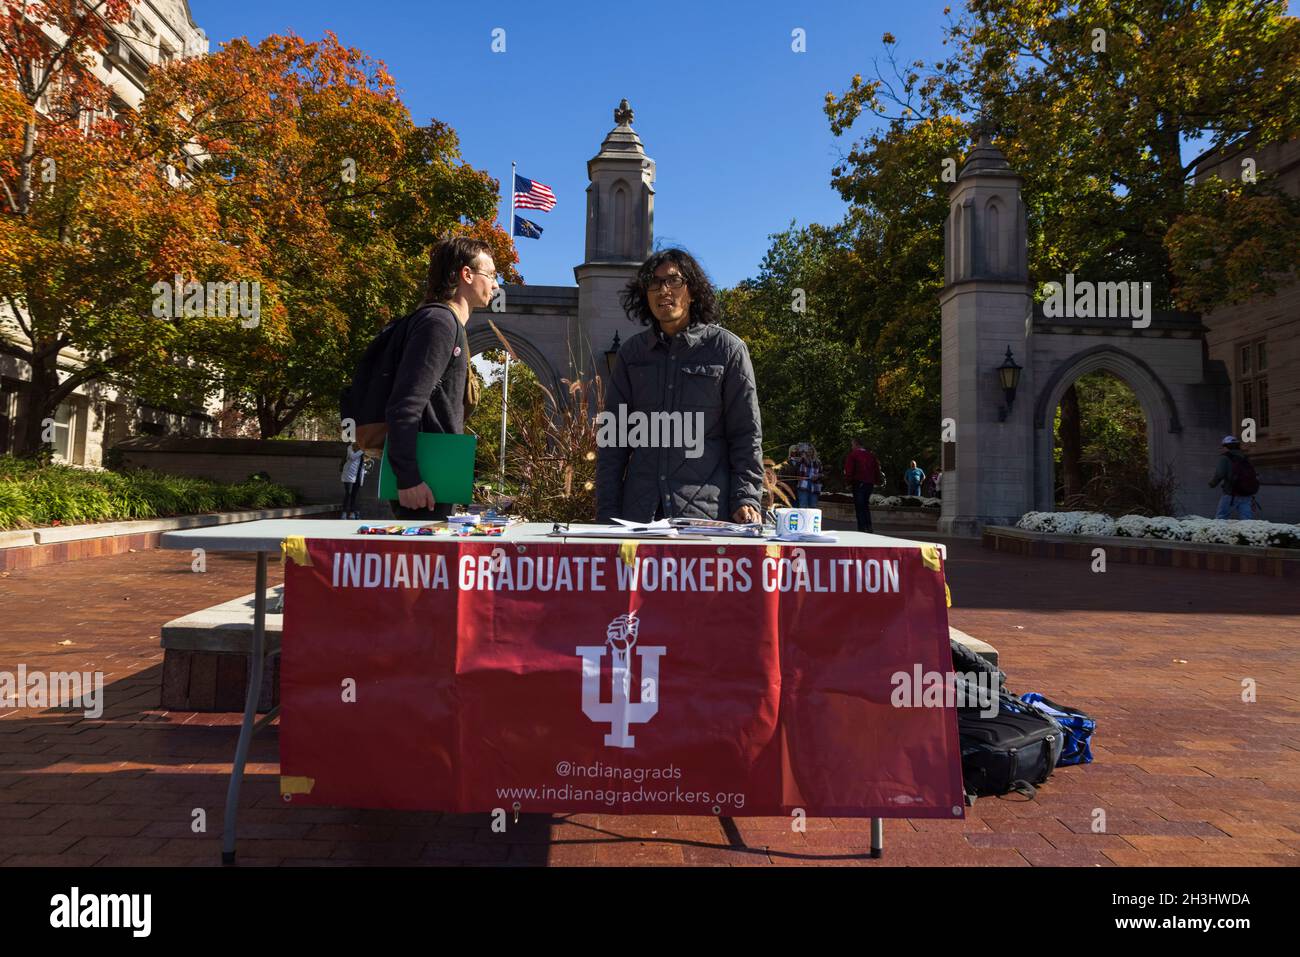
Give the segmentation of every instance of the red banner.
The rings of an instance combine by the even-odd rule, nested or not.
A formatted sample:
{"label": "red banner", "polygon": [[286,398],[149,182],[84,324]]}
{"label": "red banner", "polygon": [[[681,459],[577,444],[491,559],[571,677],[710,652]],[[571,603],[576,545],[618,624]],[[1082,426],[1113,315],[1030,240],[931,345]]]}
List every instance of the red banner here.
{"label": "red banner", "polygon": [[467,812],[492,811],[714,814],[850,816],[961,817],[964,802],[954,709],[908,683],[951,672],[944,580],[936,555],[913,548],[816,547],[767,544],[593,543],[367,540],[309,540],[286,561],[280,731],[283,792],[295,804]]}

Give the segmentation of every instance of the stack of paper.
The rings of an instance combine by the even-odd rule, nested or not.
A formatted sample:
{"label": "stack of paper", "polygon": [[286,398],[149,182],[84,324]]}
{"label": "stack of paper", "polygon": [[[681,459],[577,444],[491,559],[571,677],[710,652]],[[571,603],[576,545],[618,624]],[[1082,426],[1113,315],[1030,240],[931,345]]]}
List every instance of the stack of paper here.
{"label": "stack of paper", "polygon": [[797,532],[787,532],[775,536],[775,540],[786,542],[833,543],[838,542],[838,536],[835,532],[827,533]]}
{"label": "stack of paper", "polygon": [[762,523],[734,523],[714,520],[685,518],[674,518],[669,521],[682,534],[700,534],[722,536],[759,537],[763,532]]}
{"label": "stack of paper", "polygon": [[622,539],[632,537],[675,538],[679,536],[679,531],[670,525],[666,519],[648,523],[636,523],[621,519],[613,519],[618,523],[618,527],[611,527],[607,525],[570,525],[568,530],[559,534],[574,537],[595,537],[599,538],[610,537]]}

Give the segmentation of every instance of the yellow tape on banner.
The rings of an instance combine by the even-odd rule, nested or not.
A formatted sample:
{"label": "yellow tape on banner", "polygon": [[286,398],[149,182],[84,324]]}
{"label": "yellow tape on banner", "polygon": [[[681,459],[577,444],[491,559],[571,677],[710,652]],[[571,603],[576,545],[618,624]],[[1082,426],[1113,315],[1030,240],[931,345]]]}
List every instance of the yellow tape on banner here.
{"label": "yellow tape on banner", "polygon": [[634,559],[638,544],[636,540],[624,540],[620,545],[618,554],[621,560],[629,567],[634,567]]}
{"label": "yellow tape on banner", "polygon": [[946,607],[952,607],[952,602],[950,590],[948,585],[945,581],[945,587]]}
{"label": "yellow tape on banner", "polygon": [[770,543],[766,547],[766,557],[779,559],[781,554],[780,547],[778,544]]}
{"label": "yellow tape on banner", "polygon": [[282,775],[280,779],[280,790],[282,795],[305,794],[310,794],[314,787],[314,778],[302,776],[286,776]]}
{"label": "yellow tape on banner", "polygon": [[923,561],[926,567],[937,572],[941,571],[940,556],[939,550],[936,545],[928,544],[921,546],[920,550]]}
{"label": "yellow tape on banner", "polygon": [[312,564],[307,551],[306,539],[301,536],[291,536],[283,539],[281,545],[283,554],[286,559],[291,559],[296,563],[302,566],[308,566]]}

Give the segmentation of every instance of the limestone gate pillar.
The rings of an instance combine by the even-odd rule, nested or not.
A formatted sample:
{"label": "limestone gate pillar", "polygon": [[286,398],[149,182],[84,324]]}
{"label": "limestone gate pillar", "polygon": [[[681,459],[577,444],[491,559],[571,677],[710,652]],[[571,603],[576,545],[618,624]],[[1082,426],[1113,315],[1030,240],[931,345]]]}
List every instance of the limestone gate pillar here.
{"label": "limestone gate pillar", "polygon": [[[1032,300],[1027,271],[1026,211],[1021,196],[1023,182],[986,134],[981,134],[950,193],[950,210],[945,225],[945,286],[941,294],[942,336],[942,416],[957,441],[943,446],[942,508],[939,529],[944,534],[974,535],[983,524],[1013,524],[1033,503],[1033,375],[1027,339]],[[1016,399],[1008,411],[996,371],[1004,361],[1008,346],[1022,370]]]}
{"label": "limestone gate pillar", "polygon": [[625,98],[614,112],[616,126],[607,135],[598,154],[588,162],[587,217],[584,262],[573,269],[579,287],[576,326],[569,341],[588,344],[590,353],[572,358],[579,371],[604,377],[607,373],[605,355],[617,332],[622,342],[642,329],[629,323],[619,303],[619,293],[650,253],[653,237],[655,161],[647,157],[638,135],[631,127],[634,115]]}

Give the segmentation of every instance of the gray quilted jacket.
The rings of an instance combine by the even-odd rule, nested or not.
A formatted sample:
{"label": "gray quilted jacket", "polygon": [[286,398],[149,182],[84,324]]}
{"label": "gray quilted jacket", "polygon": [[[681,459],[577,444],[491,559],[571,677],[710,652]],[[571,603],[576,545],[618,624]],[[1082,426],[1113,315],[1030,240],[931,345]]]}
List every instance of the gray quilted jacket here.
{"label": "gray quilted jacket", "polygon": [[[607,390],[605,412],[630,422],[630,413],[681,413],[703,429],[676,432],[668,446],[663,448],[664,430],[648,429],[656,435],[634,446],[599,442],[597,465],[597,522],[609,522],[613,517],[650,522],[659,512],[665,517],[690,517],[728,520],[744,504],[759,508],[762,483],[761,423],[754,374],[747,348],[740,337],[716,325],[696,325],[670,338],[653,327],[629,339],[621,348]],[[634,430],[619,438],[636,438]]]}

